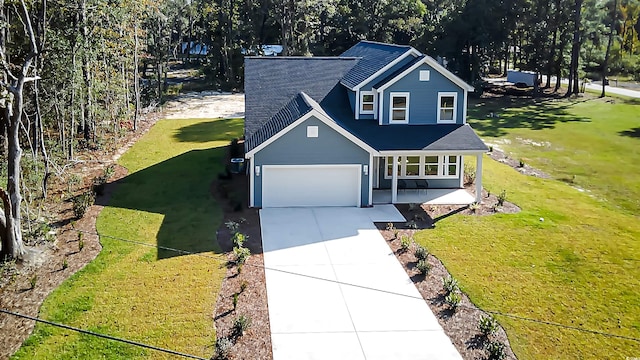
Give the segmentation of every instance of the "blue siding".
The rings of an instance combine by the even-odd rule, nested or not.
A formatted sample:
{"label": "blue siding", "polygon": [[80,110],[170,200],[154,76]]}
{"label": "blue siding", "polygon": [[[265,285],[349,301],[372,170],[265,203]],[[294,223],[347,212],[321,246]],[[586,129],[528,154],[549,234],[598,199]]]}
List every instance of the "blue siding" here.
{"label": "blue siding", "polygon": [[[253,166],[272,165],[303,165],[326,164],[354,164],[369,165],[370,154],[366,151],[328,126],[320,120],[314,117],[310,118],[264,148],[254,155]],[[370,204],[369,193],[369,177],[361,173],[361,205],[366,206]],[[262,207],[262,176],[254,176],[254,207]],[[318,126],[318,138],[307,138],[307,126]]]}
{"label": "blue siding", "polygon": [[[464,122],[463,117],[465,104],[464,101],[464,90],[447,78],[426,64],[423,64],[392,85],[388,88],[384,90],[383,97],[382,125],[389,125],[390,92],[410,92],[409,109],[409,124],[437,124],[438,98],[438,92],[457,92],[457,108],[456,123],[461,124]],[[430,70],[430,81],[419,81],[419,72],[422,70]]]}

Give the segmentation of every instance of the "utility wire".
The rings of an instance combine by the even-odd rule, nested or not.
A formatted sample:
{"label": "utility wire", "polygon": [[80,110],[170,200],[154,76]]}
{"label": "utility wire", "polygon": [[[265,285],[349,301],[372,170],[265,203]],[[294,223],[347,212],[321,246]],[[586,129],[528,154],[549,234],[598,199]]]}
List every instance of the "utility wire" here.
{"label": "utility wire", "polygon": [[[608,333],[602,331],[589,329],[548,321],[530,318],[512,314],[491,310],[480,310],[491,314],[508,317],[515,319],[573,330],[615,338],[633,341],[640,342],[640,338]],[[328,279],[305,274],[302,274],[281,269],[273,268],[244,263],[245,266],[264,268],[266,270],[274,271],[291,275],[309,278],[316,280],[324,281],[347,286],[399,296],[421,300],[425,300],[421,296],[419,297],[412,295],[355,284],[347,283],[336,280]],[[225,257],[224,254],[213,256],[202,253],[198,253],[152,244],[109,235],[105,235],[73,228],[71,230],[91,235],[108,238],[129,243],[158,248],[164,250],[177,252],[184,255],[194,255],[219,260]],[[469,307],[463,305],[462,307],[474,310],[477,308]],[[634,259],[625,259],[628,260],[636,260]]]}
{"label": "utility wire", "polygon": [[78,328],[63,324],[50,321],[27,315],[14,312],[0,308],[0,312],[6,314],[39,322],[77,332],[110,340],[125,343],[136,346],[170,354],[182,357],[201,360],[209,360],[209,359],[194,355],[154,346],[126,339],[98,333]]}

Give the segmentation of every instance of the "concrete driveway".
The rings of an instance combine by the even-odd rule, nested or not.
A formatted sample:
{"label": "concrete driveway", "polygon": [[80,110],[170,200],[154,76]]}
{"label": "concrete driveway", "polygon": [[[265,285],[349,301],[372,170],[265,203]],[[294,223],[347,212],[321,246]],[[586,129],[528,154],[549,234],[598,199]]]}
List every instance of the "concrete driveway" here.
{"label": "concrete driveway", "polygon": [[435,317],[372,222],[405,221],[401,214],[390,204],[369,208],[272,208],[260,210],[266,277],[266,281],[274,360],[286,360],[325,359],[330,360],[385,359],[462,359],[438,323]]}

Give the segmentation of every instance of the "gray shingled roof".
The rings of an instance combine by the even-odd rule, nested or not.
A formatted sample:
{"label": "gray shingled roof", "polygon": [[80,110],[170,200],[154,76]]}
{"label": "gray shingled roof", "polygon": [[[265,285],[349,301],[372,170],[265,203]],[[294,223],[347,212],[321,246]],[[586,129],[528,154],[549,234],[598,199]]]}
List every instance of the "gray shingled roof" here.
{"label": "gray shingled roof", "polygon": [[321,57],[246,57],[245,62],[245,138],[248,139],[283,109],[291,104],[292,99],[302,92],[319,102],[334,88],[341,87],[339,83],[341,78],[357,63],[358,59],[342,57],[325,58]]}
{"label": "gray shingled roof", "polygon": [[372,75],[411,49],[412,47],[404,45],[397,45],[380,43],[368,41],[361,41],[340,55],[346,57],[355,57],[362,58],[342,79],[342,83],[350,89],[354,88]]}
{"label": "gray shingled roof", "polygon": [[298,93],[295,97],[259,129],[245,140],[245,151],[250,151],[282,130],[310,111],[312,108],[305,98],[304,93]]}

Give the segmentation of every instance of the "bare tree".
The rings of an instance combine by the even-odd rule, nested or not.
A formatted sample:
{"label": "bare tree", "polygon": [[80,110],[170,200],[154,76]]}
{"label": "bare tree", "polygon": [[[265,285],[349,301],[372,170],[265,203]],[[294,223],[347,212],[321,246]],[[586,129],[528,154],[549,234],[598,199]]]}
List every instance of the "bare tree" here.
{"label": "bare tree", "polygon": [[[22,155],[19,136],[19,130],[21,126],[24,103],[23,92],[26,83],[38,80],[37,76],[30,76],[35,70],[34,61],[39,53],[37,44],[36,35],[33,28],[29,11],[24,0],[20,0],[20,9],[14,7],[18,17],[22,23],[24,32],[29,41],[28,49],[20,65],[9,63],[7,55],[7,36],[2,36],[0,47],[0,64],[2,72],[2,80],[0,84],[2,91],[2,99],[0,103],[0,115],[7,128],[7,166],[8,170],[7,190],[0,189],[0,196],[3,201],[4,211],[0,213],[0,223],[5,226],[0,227],[2,242],[1,255],[17,258],[22,258],[25,252],[22,238],[21,221],[21,204],[22,200],[21,187],[21,168],[20,164]],[[3,23],[8,26],[6,19],[8,12],[3,0],[0,3],[2,10]],[[14,69],[18,70],[14,74]]]}

